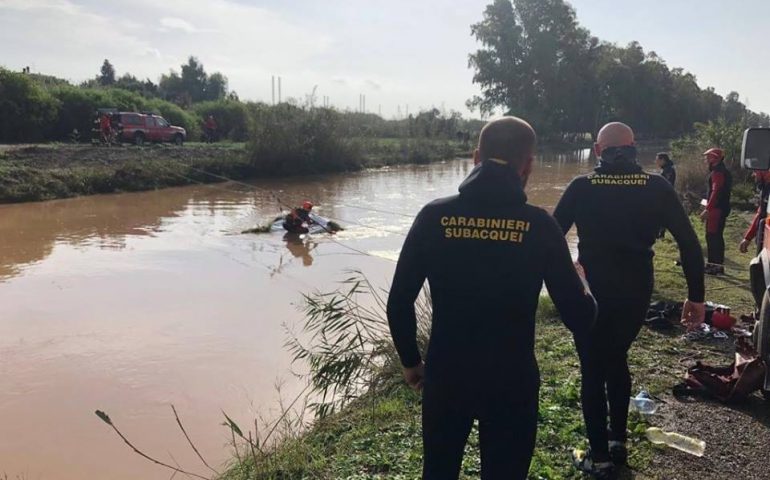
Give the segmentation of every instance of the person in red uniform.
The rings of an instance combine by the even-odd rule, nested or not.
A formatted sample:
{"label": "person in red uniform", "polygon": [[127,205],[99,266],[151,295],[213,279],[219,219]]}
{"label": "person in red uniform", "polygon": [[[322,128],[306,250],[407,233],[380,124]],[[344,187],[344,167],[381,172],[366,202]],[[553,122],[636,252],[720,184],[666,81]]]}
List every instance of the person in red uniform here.
{"label": "person in red uniform", "polygon": [[754,175],[760,195],[760,199],[757,211],[751,224],[745,234],[743,239],[739,245],[739,248],[742,253],[747,253],[750,242],[756,238],[757,248],[757,254],[761,251],[763,243],[764,231],[764,225],[767,214],[768,199],[770,196],[770,171],[754,171]]}
{"label": "person in red uniform", "polygon": [[294,209],[286,215],[283,225],[284,229],[291,233],[301,234],[309,231],[306,225],[312,224],[313,222],[309,215],[313,207],[312,203],[308,201],[304,201],[302,206]]}
{"label": "person in red uniform", "polygon": [[100,116],[100,127],[101,135],[103,143],[109,144],[111,137],[112,129],[110,116],[105,113]]}
{"label": "person in red uniform", "polygon": [[723,234],[726,220],[730,212],[730,201],[732,186],[732,176],[724,163],[724,151],[718,148],[712,148],[703,153],[704,161],[709,169],[707,202],[705,208],[701,214],[701,218],[705,220],[706,229],[707,257],[708,262],[704,272],[711,275],[719,275],[724,274],[724,258],[725,246]]}
{"label": "person in red uniform", "polygon": [[218,127],[213,115],[209,115],[206,120],[204,125],[206,136],[207,143],[213,143],[215,140]]}

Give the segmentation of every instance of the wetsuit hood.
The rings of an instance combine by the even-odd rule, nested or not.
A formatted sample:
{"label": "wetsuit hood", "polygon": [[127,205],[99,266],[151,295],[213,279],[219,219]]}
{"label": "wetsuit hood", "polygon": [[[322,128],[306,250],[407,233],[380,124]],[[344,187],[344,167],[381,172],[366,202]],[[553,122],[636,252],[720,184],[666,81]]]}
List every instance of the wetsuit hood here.
{"label": "wetsuit hood", "polygon": [[643,168],[634,161],[618,161],[608,162],[601,160],[595,170],[596,173],[603,174],[629,174],[642,172]]}
{"label": "wetsuit hood", "polygon": [[527,200],[520,177],[507,165],[502,165],[486,160],[477,165],[459,187],[460,197],[483,203],[502,203],[516,205],[526,204]]}

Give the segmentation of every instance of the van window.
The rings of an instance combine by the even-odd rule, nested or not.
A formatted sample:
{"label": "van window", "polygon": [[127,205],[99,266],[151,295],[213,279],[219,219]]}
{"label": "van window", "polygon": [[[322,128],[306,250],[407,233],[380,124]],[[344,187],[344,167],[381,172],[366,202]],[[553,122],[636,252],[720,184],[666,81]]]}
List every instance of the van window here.
{"label": "van window", "polygon": [[126,125],[141,125],[141,120],[139,116],[137,115],[123,115],[121,121]]}
{"label": "van window", "polygon": [[155,118],[151,117],[146,117],[146,126],[151,128],[156,126],[156,123]]}
{"label": "van window", "polygon": [[155,119],[157,123],[158,127],[164,128],[169,126],[168,122],[163,118],[161,117],[156,117]]}

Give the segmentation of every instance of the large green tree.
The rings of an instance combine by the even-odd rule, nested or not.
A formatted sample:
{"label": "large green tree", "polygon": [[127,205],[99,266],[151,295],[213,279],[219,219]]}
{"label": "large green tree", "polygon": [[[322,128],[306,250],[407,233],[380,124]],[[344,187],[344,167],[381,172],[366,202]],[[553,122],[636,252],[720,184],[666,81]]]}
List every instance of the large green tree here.
{"label": "large green tree", "polygon": [[481,94],[467,101],[470,108],[478,108],[483,114],[500,111],[525,117],[545,136],[556,136],[594,134],[602,123],[619,119],[631,124],[640,136],[669,137],[690,132],[695,122],[707,122],[722,118],[731,123],[768,124],[768,115],[753,113],[741,102],[737,93],[731,92],[725,100],[711,89],[701,89],[694,76],[679,69],[672,69],[654,52],[646,52],[637,41],[623,47],[599,40],[578,24],[574,9],[563,0],[494,0],[485,10],[481,21],[471,26],[471,31],[482,47],[469,56],[469,65],[474,71],[473,81],[480,86]]}

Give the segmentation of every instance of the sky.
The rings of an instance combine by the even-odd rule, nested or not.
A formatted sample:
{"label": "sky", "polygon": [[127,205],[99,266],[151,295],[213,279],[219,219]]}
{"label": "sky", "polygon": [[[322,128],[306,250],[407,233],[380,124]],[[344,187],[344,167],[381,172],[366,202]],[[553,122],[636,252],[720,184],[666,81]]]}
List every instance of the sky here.
{"label": "sky", "polygon": [[[487,0],[0,0],[0,65],[15,71],[29,65],[33,72],[50,74],[78,82],[96,76],[105,57],[115,66],[118,75],[128,72],[157,82],[161,74],[178,68],[191,53],[200,59],[209,73],[221,71],[242,100],[272,101],[271,77],[281,76],[282,97],[303,100],[315,89],[319,103],[327,95],[331,104],[342,109],[357,109],[360,94],[366,95],[366,110],[389,118],[431,107],[468,113],[464,101],[480,92],[467,65],[468,55],[479,47],[470,34],[470,25],[480,20]],[[770,17],[770,0],[572,0],[579,22],[601,39],[623,44],[636,40],[662,57],[670,67],[682,67],[696,75],[702,87],[713,86],[722,96],[735,89],[752,109],[770,112],[770,90],[766,86],[770,73],[766,22]]]}

